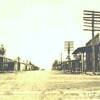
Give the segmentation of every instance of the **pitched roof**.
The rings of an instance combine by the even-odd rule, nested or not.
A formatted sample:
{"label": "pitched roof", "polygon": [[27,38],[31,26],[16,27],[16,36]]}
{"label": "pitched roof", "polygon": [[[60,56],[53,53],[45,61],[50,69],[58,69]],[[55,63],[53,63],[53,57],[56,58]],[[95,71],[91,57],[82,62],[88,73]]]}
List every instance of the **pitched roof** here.
{"label": "pitched roof", "polygon": [[90,46],[88,47],[80,47],[75,50],[72,54],[75,54],[87,52],[91,52],[91,47]]}

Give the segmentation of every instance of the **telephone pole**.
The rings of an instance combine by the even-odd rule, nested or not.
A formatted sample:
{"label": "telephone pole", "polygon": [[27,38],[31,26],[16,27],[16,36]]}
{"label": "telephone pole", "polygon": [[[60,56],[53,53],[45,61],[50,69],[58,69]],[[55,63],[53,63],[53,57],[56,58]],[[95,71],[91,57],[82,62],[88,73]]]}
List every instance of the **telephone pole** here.
{"label": "telephone pole", "polygon": [[62,65],[62,51],[61,54],[61,71],[63,66]]}
{"label": "telephone pole", "polygon": [[65,41],[64,44],[64,48],[66,52],[67,50],[68,54],[67,59],[70,60],[71,59],[70,56],[70,51],[74,50],[73,49],[74,42],[72,41]]}
{"label": "telephone pole", "polygon": [[84,26],[87,27],[83,30],[86,31],[91,31],[92,33],[92,42],[91,40],[92,44],[92,66],[93,74],[95,74],[95,64],[96,66],[95,61],[95,44],[94,35],[95,31],[100,31],[100,12],[96,11],[84,10],[84,15],[83,19],[84,21]]}
{"label": "telephone pole", "polygon": [[74,50],[73,49],[74,42],[72,41],[65,41],[64,44],[64,48],[66,52],[67,50],[68,54],[68,55],[66,59],[68,59],[68,68],[72,73],[72,68],[70,55],[70,51]]}

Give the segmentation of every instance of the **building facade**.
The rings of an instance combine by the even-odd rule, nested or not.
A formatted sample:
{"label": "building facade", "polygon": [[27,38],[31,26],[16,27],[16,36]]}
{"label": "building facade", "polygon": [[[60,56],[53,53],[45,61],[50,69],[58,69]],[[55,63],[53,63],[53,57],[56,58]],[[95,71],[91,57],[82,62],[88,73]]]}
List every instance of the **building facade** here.
{"label": "building facade", "polygon": [[[81,65],[80,63],[81,67],[80,68],[82,69],[79,69],[83,71],[81,72],[93,72],[92,62],[93,64],[92,53],[93,53],[92,50],[92,39],[87,42],[85,47],[80,47],[76,49],[73,53],[73,54],[77,56],[75,58],[76,60],[79,55],[80,57],[80,61]],[[97,34],[94,38],[94,45],[95,57],[94,61],[95,59],[95,72],[100,72],[100,34]],[[77,67],[79,67],[78,65]]]}
{"label": "building facade", "polygon": [[[94,46],[95,56],[95,60],[94,58],[95,62],[95,72],[100,72],[100,34],[97,34],[94,38]],[[92,62],[93,64],[92,53],[93,53],[92,50],[92,40],[90,40],[86,43],[86,47],[89,47],[90,49],[90,51],[86,53],[86,62],[87,68],[86,66],[87,71],[93,71]]]}

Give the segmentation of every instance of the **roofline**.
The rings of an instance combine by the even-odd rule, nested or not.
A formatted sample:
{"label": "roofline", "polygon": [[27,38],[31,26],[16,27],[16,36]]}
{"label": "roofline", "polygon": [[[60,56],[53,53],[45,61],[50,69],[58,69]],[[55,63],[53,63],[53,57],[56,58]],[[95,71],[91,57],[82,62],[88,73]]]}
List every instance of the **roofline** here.
{"label": "roofline", "polygon": [[[98,33],[93,37],[96,38],[99,36],[100,38],[100,33]],[[90,42],[91,44],[92,39],[91,39],[86,43],[87,46]]]}

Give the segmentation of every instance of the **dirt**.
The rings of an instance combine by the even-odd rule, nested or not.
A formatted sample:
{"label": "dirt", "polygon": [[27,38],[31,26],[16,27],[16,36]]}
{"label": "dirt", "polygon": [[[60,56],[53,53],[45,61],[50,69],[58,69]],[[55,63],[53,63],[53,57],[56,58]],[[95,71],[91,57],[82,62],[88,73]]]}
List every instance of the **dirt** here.
{"label": "dirt", "polygon": [[64,74],[60,72],[54,71],[53,72],[49,71],[27,71],[27,72],[9,73],[3,74],[2,72],[0,75],[0,100],[70,100],[68,99],[73,100],[100,100],[100,76],[95,75],[93,76],[81,74],[82,75],[78,74],[76,75]]}

